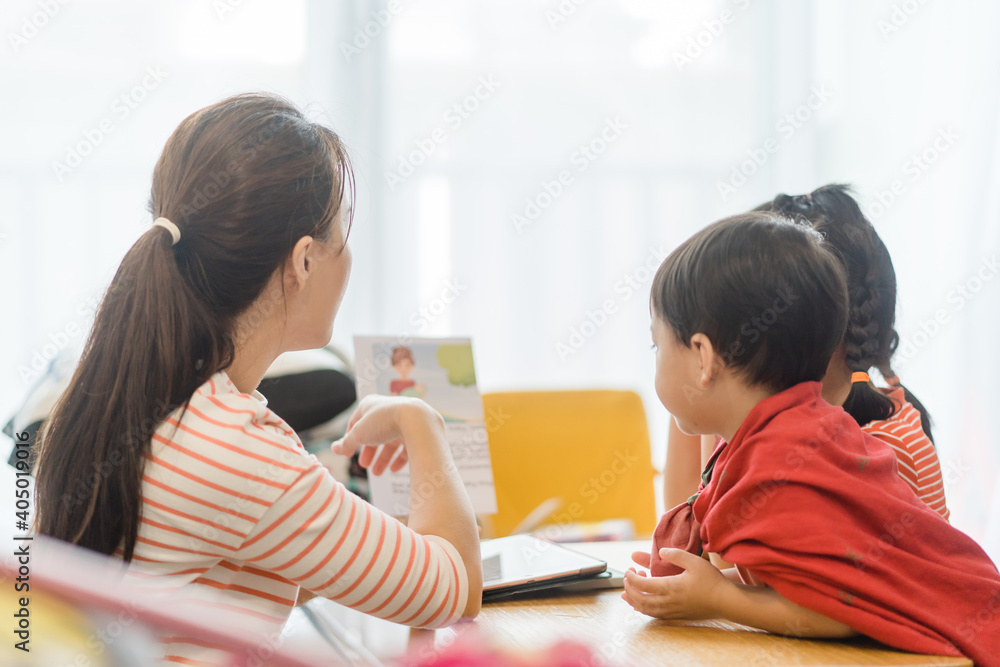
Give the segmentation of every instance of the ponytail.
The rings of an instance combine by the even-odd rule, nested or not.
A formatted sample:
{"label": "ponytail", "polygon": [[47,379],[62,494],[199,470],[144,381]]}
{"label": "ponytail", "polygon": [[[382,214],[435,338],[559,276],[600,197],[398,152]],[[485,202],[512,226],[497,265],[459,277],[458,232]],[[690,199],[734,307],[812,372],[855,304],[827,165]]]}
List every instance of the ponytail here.
{"label": "ponytail", "polygon": [[904,399],[914,407],[920,415],[922,429],[933,445],[934,441],[932,430],[933,423],[928,411],[925,407],[909,389],[900,384],[888,361],[882,363],[878,365],[879,370],[890,386],[895,386],[903,389],[904,395]]}
{"label": "ponytail", "polygon": [[[39,532],[110,555],[121,545],[127,562],[134,552],[140,519],[142,473],[153,431],[177,408],[185,404],[193,392],[215,372],[229,364],[233,351],[223,323],[195,298],[178,272],[170,235],[160,227],[152,227],[128,251],[101,304],[82,357],[70,385],[48,421],[43,434],[37,487]],[[49,447],[49,443],[72,443],[71,447]]]}
{"label": "ponytail", "polygon": [[176,410],[183,412],[196,389],[233,362],[241,316],[250,312],[299,239],[307,235],[327,242],[349,183],[353,196],[353,178],[343,146],[334,131],[308,121],[298,109],[278,96],[246,93],[222,101],[187,117],[170,137],[154,169],[150,211],[158,221],[129,249],[102,301],[75,375],[41,432],[36,489],[37,531],[108,555],[121,548],[126,562],[134,556],[141,519],[144,461],[151,455],[153,432]]}
{"label": "ponytail", "polygon": [[[880,354],[879,322],[871,316],[880,307],[878,302],[880,295],[868,289],[865,280],[853,281],[849,278],[849,309],[848,324],[843,343],[845,348],[845,360],[848,367],[852,372],[868,372],[871,367],[876,365]],[[891,399],[868,382],[854,382],[842,407],[862,426],[876,420],[886,420],[894,414],[896,407]]]}

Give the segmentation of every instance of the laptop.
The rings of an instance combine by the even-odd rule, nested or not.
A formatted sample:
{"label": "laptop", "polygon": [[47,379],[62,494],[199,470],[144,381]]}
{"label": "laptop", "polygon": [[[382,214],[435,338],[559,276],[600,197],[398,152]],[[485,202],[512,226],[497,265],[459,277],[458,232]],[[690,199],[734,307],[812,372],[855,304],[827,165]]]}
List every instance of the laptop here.
{"label": "laptop", "polygon": [[558,544],[529,535],[515,535],[481,542],[483,573],[483,600],[487,601],[509,595],[571,584],[580,590],[593,590],[586,584],[596,584],[596,588],[615,588],[617,582],[613,581],[615,573],[609,573],[606,562],[577,552]]}

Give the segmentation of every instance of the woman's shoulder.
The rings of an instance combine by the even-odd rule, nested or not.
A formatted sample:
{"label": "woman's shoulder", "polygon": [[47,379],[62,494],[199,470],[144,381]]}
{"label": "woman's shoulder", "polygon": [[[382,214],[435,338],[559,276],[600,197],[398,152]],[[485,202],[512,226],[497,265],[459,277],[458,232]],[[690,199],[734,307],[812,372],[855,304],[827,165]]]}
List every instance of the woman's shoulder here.
{"label": "woman's shoulder", "polygon": [[[245,534],[281,496],[321,467],[317,460],[306,452],[298,438],[282,419],[268,409],[262,397],[240,392],[225,373],[216,373],[196,390],[186,406],[177,410],[156,428],[144,473],[144,498],[167,514],[163,507],[179,508],[189,515],[203,516],[209,507],[230,516],[237,531]],[[162,523],[170,523],[164,516],[157,515]]]}
{"label": "woman's shoulder", "polygon": [[247,439],[283,449],[304,451],[298,436],[283,419],[267,407],[266,398],[255,390],[249,394],[240,391],[223,370],[212,376],[193,393],[183,420],[185,424],[189,421],[201,428],[216,434],[224,434],[227,441],[233,438]]}

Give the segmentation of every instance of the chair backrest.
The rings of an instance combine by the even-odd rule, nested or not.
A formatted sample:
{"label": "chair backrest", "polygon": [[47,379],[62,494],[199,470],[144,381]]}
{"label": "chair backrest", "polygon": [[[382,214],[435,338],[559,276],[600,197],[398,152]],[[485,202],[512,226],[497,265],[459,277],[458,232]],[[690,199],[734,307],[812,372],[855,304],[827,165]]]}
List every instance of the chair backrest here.
{"label": "chair backrest", "polygon": [[655,527],[654,469],[651,461],[649,432],[642,401],[636,393],[627,391],[595,390],[591,391],[550,391],[483,394],[483,399],[496,488],[498,512],[492,519],[493,537],[506,536],[533,510],[550,497],[561,498],[561,506],[545,523],[563,524],[623,518],[632,519],[638,536],[651,535]]}

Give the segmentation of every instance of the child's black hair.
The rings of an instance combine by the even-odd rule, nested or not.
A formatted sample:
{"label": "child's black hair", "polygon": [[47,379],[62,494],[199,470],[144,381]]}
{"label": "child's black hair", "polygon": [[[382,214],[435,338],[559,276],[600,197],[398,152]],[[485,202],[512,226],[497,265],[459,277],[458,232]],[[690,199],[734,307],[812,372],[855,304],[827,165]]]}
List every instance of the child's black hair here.
{"label": "child's black hair", "polygon": [[692,236],[665,258],[654,279],[650,301],[655,315],[670,326],[677,339],[687,346],[695,333],[704,333],[728,366],[738,371],[749,385],[762,386],[776,392],[805,381],[818,381],[825,375],[832,353],[843,338],[847,317],[846,279],[840,262],[823,244],[822,237],[809,227],[772,213],[748,213],[720,220]]}
{"label": "child's black hair", "polygon": [[[790,196],[783,194],[753,210],[775,212],[798,219],[822,234],[826,244],[840,259],[846,272],[849,298],[848,321],[844,340],[847,364],[850,370],[866,372],[876,366],[887,378],[893,375],[889,361],[900,339],[894,327],[896,297],[896,278],[889,252],[870,222],[862,213],[848,186],[840,184],[830,184],[817,189],[807,195]],[[843,407],[862,427],[874,420],[888,419],[897,409],[890,398],[867,383],[854,383]],[[919,401],[904,389],[906,399],[920,411],[924,431],[931,437],[931,426],[929,414]]]}

